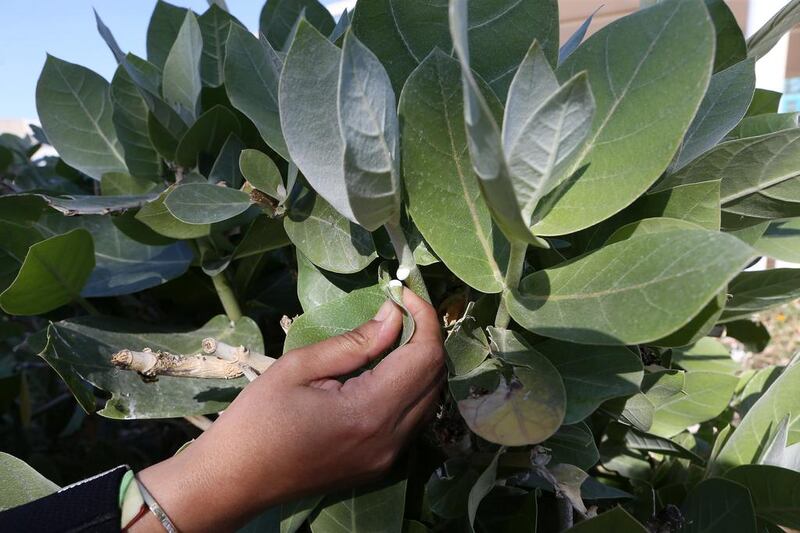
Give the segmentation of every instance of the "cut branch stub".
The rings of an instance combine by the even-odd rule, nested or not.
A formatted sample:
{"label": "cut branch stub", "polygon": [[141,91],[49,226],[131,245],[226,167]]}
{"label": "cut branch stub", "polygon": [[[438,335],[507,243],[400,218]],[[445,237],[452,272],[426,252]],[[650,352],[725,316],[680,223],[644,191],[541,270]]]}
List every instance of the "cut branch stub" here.
{"label": "cut branch stub", "polygon": [[235,347],[211,338],[207,338],[202,341],[202,353],[188,355],[174,354],[163,351],[154,351],[149,348],[138,351],[124,349],[112,355],[111,362],[119,368],[138,372],[146,379],[156,379],[160,376],[230,379],[238,378],[243,375],[252,381],[276,360],[263,354],[252,352],[243,346]]}

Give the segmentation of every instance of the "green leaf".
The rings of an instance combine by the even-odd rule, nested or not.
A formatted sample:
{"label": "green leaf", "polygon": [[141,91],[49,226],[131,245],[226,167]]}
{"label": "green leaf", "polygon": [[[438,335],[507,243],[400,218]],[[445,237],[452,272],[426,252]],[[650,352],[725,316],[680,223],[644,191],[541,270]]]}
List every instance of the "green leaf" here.
{"label": "green leaf", "polygon": [[290,44],[289,40],[296,22],[301,16],[320,32],[329,36],[335,25],[333,18],[328,10],[318,0],[271,0],[263,6],[260,16],[260,31],[274,48],[280,50],[286,50]]}
{"label": "green leaf", "polygon": [[469,373],[480,365],[489,355],[490,351],[489,342],[483,330],[469,311],[465,311],[464,316],[455,323],[450,331],[445,342],[445,348],[447,355],[447,362],[450,373],[457,376]]}
{"label": "green leaf", "polygon": [[799,124],[800,113],[770,113],[751,117],[745,117],[728,136],[729,139],[736,139],[759,136],[797,128]]}
{"label": "green leaf", "polygon": [[51,196],[41,195],[49,207],[69,216],[76,215],[107,214],[140,207],[158,197],[157,192],[138,195],[106,196],[76,195]]}
{"label": "green leaf", "polygon": [[[533,213],[541,198],[553,190],[568,177],[563,171],[573,165],[591,130],[594,107],[594,101],[586,74],[580,73],[560,87],[537,43],[534,43],[519,68],[511,84],[503,124],[503,143],[511,177],[523,220],[529,222]],[[539,81],[543,77],[547,82]]]}
{"label": "green leaf", "polygon": [[582,42],[592,22],[594,17],[602,7],[602,6],[596,9],[576,30],[561,46],[559,50],[558,64],[563,63],[578,47]]}
{"label": "green leaf", "polygon": [[36,315],[46,313],[70,302],[77,298],[95,266],[94,245],[90,233],[82,229],[76,229],[67,233],[49,238],[35,244],[30,247],[20,270],[12,284],[0,294],[0,306],[7,313],[14,315]]}
{"label": "green leaf", "polygon": [[747,117],[756,116],[767,113],[777,113],[779,109],[782,93],[765,89],[757,88],[754,94],[753,100],[746,115]]}
{"label": "green leaf", "polygon": [[644,432],[648,431],[652,425],[655,408],[652,402],[642,393],[637,393],[630,397],[617,399],[607,402],[601,407],[602,411],[608,414],[613,418]]}
{"label": "green leaf", "polygon": [[800,0],[791,0],[782,8],[766,23],[747,40],[748,56],[759,59],[766,55],[778,42],[784,35],[800,22]]}
{"label": "green leaf", "polygon": [[573,425],[562,425],[556,433],[543,443],[544,447],[550,450],[553,462],[570,464],[587,471],[599,461],[599,453],[595,443],[593,434],[585,423],[581,422]]}
{"label": "green leaf", "polygon": [[283,225],[280,220],[261,215],[254,219],[232,253],[232,259],[238,259],[245,258],[254,256],[283,247],[291,243],[284,230]]}
{"label": "green leaf", "polygon": [[672,364],[676,363],[685,370],[691,372],[715,372],[732,375],[741,370],[741,365],[732,359],[728,348],[717,339],[713,337],[705,337],[691,346],[675,349],[672,353]]}
{"label": "green leaf", "polygon": [[172,189],[168,189],[156,199],[144,205],[135,216],[135,219],[144,224],[158,234],[175,239],[192,239],[207,236],[210,231],[210,225],[206,224],[201,225],[184,223],[173,216],[165,205],[165,198]]}
{"label": "green leaf", "polygon": [[615,533],[647,533],[647,530],[621,507],[616,507],[611,510],[604,512],[594,518],[581,522],[569,530],[572,533],[607,533],[611,531]]}
{"label": "green leaf", "polygon": [[625,347],[593,346],[574,344],[551,339],[535,345],[535,349],[547,357],[562,377],[566,391],[567,405],[564,424],[573,424],[586,418],[606,400],[638,393],[644,370],[640,358]]}
{"label": "green leaf", "polygon": [[691,124],[670,167],[670,172],[676,172],[698,157],[714,147],[721,140],[742,120],[751,102],[755,86],[755,61],[748,59],[717,73],[712,76],[706,93],[695,118]]}
{"label": "green leaf", "polygon": [[410,76],[401,96],[399,108],[403,126],[402,141],[404,182],[408,200],[408,210],[417,227],[435,253],[453,273],[470,286],[482,292],[497,293],[503,290],[506,264],[508,260],[509,244],[494,224],[482,196],[470,162],[465,132],[460,69],[457,62],[441,52],[433,52]]}
{"label": "green leaf", "polygon": [[376,275],[368,269],[357,274],[345,275],[324,271],[318,268],[302,254],[298,250],[297,257],[298,270],[297,289],[297,294],[303,308],[306,312],[339,298],[357,289],[361,289],[375,285]]}
{"label": "green leaf", "polygon": [[294,320],[287,334],[284,346],[284,352],[318,342],[354,329],[372,318],[386,299],[379,287],[374,286],[356,290],[340,298],[319,306]]}
{"label": "green leaf", "polygon": [[789,418],[785,417],[781,422],[777,432],[762,455],[759,459],[759,464],[770,465],[788,469],[796,472],[800,472],[800,442],[795,442],[789,445],[789,437],[790,429]]}
{"label": "green leaf", "polygon": [[58,486],[47,479],[26,463],[6,453],[0,452],[0,498],[0,512],[49,495],[59,490]]}
{"label": "green leaf", "polygon": [[609,237],[605,244],[608,245],[615,243],[634,237],[650,234],[684,230],[690,231],[702,229],[700,227],[690,222],[684,220],[668,218],[647,218],[627,225],[620,228]]}
{"label": "green leaf", "polygon": [[66,217],[55,215],[49,215],[35,225],[44,235],[51,236],[62,234],[80,228],[87,230],[92,236],[94,244],[95,266],[81,291],[82,297],[101,297],[116,296],[135,293],[159,285],[184,274],[188,268],[194,255],[186,243],[177,243],[164,246],[151,246],[137,242],[123,233],[115,226],[110,217],[97,216]]}
{"label": "green leaf", "polygon": [[239,189],[244,185],[244,178],[240,171],[239,159],[242,152],[245,148],[244,143],[234,134],[230,134],[221,149],[208,175],[208,182],[216,185],[223,183],[232,188]]}
{"label": "green leaf", "polygon": [[747,58],[747,46],[742,31],[734,14],[724,0],[704,0],[715,27],[716,33],[716,47],[714,71],[719,72]]}
{"label": "green leaf", "polygon": [[217,105],[202,114],[188,130],[180,141],[175,152],[175,161],[180,165],[186,168],[192,168],[196,166],[198,157],[202,154],[216,156],[223,146],[230,134],[241,135],[240,123],[234,114],[227,108],[221,105]]}
{"label": "green leaf", "polygon": [[760,252],[777,259],[789,262],[800,263],[800,218],[790,220],[771,223],[766,231],[760,239],[754,243],[754,247]]}
{"label": "green leaf", "polygon": [[712,419],[721,413],[728,406],[738,381],[736,377],[715,372],[703,372],[697,371],[672,373],[668,371],[649,374],[645,379],[643,390],[655,406],[653,424],[649,432],[657,436],[672,437],[693,425]]}
{"label": "green leaf", "polygon": [[146,347],[177,354],[191,354],[200,352],[202,339],[210,337],[232,345],[241,345],[263,353],[264,347],[260,331],[256,323],[246,317],[233,323],[226,317],[221,315],[215,317],[198,330],[183,332],[175,332],[113,318],[88,317],[52,323],[48,330],[48,345],[40,355],[59,373],[85,410],[90,413],[95,411],[95,397],[81,382],[86,381],[112,394],[99,414],[108,418],[123,419],[166,418],[215,413],[225,408],[247,382],[244,377],[232,380],[160,376],[156,382],[145,382],[135,371],[121,370],[111,364],[111,355],[122,349],[142,350]]}
{"label": "green leaf", "polygon": [[[584,70],[588,71],[596,104],[593,130],[574,168],[567,175],[589,165],[562,194],[553,208],[534,228],[536,235],[560,235],[576,231],[594,224],[621,210],[643,193],[666,169],[690,124],[706,91],[711,72],[714,48],[713,28],[702,0],[667,0],[650,9],[640,11],[612,23],[591,36],[558,70],[559,80],[565,80]],[[641,101],[656,101],[660,104],[645,117],[640,114]],[[615,182],[613,189],[607,186],[609,179]],[[637,154],[634,159],[623,154]]]}
{"label": "green leaf", "polygon": [[[622,433],[625,448],[629,450],[652,452],[663,455],[676,457],[689,460],[698,465],[705,465],[704,461],[694,453],[673,440],[648,433],[635,428],[615,423],[607,429],[608,436],[617,438],[616,433]],[[608,451],[604,448],[604,456]]]}
{"label": "green leaf", "polygon": [[127,172],[122,149],[112,121],[112,108],[108,82],[91,70],[48,55],[36,89],[37,110],[48,139],[66,163],[98,181],[105,172]]}
{"label": "green leaf", "polygon": [[120,65],[117,69],[111,84],[110,92],[113,105],[112,121],[121,146],[124,152],[124,157],[127,168],[133,174],[144,179],[157,180],[162,174],[160,157],[149,137],[147,123],[147,104],[124,67]]}
{"label": "green leaf", "polygon": [[400,207],[399,154],[400,133],[394,94],[387,74],[377,57],[352,34],[347,33],[342,50],[338,86],[338,114],[344,153],[344,178],[349,203],[355,220],[369,231],[373,231],[387,222],[399,223]]}
{"label": "green leaf", "polygon": [[200,183],[187,183],[176,187],[169,192],[164,200],[164,204],[173,216],[179,220],[188,224],[204,225],[223,221],[234,217],[246,211],[251,206],[250,195],[241,191],[222,186]]}
{"label": "green leaf", "polygon": [[794,129],[757,137],[729,141],[721,144],[677,173],[670,176],[656,186],[654,190],[658,191],[684,184],[721,180],[721,201],[723,205],[742,198],[797,176],[798,172],[795,162],[800,155],[800,130]]}
{"label": "green leaf", "polygon": [[[566,408],[566,400],[564,386],[559,373],[547,359],[537,352],[516,332],[491,327],[489,331],[493,356],[514,366],[510,377],[500,375],[495,389],[480,393],[473,391],[466,394],[455,393],[459,410],[471,430],[486,440],[508,446],[520,446],[540,443],[554,434],[563,422]],[[483,365],[474,371],[456,379],[462,383],[470,383],[474,374],[482,372]]]}
{"label": "green leaf", "polygon": [[425,497],[432,513],[446,519],[461,519],[467,515],[466,505],[469,493],[480,474],[475,465],[471,465],[462,458],[453,458],[445,462],[441,467],[432,473],[425,487]]}
{"label": "green leaf", "polygon": [[756,353],[762,352],[767,346],[771,340],[771,336],[768,330],[763,324],[746,319],[734,321],[725,324],[725,335],[734,338],[743,343],[747,350]]}
{"label": "green leaf", "polygon": [[222,85],[225,80],[224,71],[224,63],[226,56],[226,44],[231,26],[243,27],[239,21],[225,10],[213,3],[206,12],[201,15],[198,19],[202,40],[202,54],[200,66],[201,79],[204,85],[214,87]]}
{"label": "green leaf", "polygon": [[294,203],[288,215],[284,219],[284,226],[287,234],[298,250],[317,266],[328,271],[345,274],[359,272],[368,266],[377,256],[371,234],[362,228],[349,221],[341,215],[321,197],[306,188],[300,199]]}
{"label": "green leaf", "polygon": [[[469,63],[468,28],[468,0],[453,0],[450,5],[450,29],[454,47],[461,69],[464,103],[464,117],[466,125],[468,145],[473,168],[479,180],[481,191],[495,221],[509,240],[538,244],[543,247],[548,247],[531,234],[528,221],[524,220],[517,201],[513,178],[504,154],[501,135],[497,120],[502,106],[487,87],[481,85],[474,75]],[[534,60],[522,64],[530,66],[522,71],[534,69]],[[532,49],[535,55],[536,47]]]}
{"label": "green leaf", "polygon": [[[537,505],[537,493],[533,491],[529,492],[513,487],[507,487],[495,485],[491,492],[484,498],[479,507],[475,520],[475,528],[482,533],[535,533],[538,512]],[[426,529],[419,533],[425,533]],[[413,531],[403,533],[415,533]]]}
{"label": "green leaf", "polygon": [[729,285],[728,291],[731,296],[729,297],[720,321],[725,322],[741,318],[745,318],[757,312],[763,311],[792,301],[800,297],[800,277],[795,269],[786,268],[766,270],[742,272]]}
{"label": "green leaf", "polygon": [[[638,236],[611,245],[558,267],[537,272],[523,279],[519,289],[507,294],[506,300],[511,316],[521,325],[535,333],[583,344],[638,344],[661,338],[675,331],[688,322],[748,263],[754,252],[733,236],[702,230],[678,230]],[[630,316],[637,316],[637,321],[631,321]]]}
{"label": "green leaf", "polygon": [[[473,68],[492,88],[504,100],[513,75],[533,40],[537,40],[541,45],[549,62],[555,65],[558,52],[558,5],[554,0],[491,0],[471,3],[468,16],[475,22],[469,30],[470,47],[473,51],[472,60]],[[447,31],[448,4],[400,0],[363,0],[358,2],[353,17],[352,28],[357,37],[378,56],[386,67],[396,93],[399,93],[411,72],[436,48],[447,51],[452,49],[451,39]],[[516,24],[522,20],[528,21],[524,24]]]}
{"label": "green leaf", "polygon": [[166,60],[189,10],[172,5],[162,0],[158,0],[150,20],[147,31],[146,47],[148,60],[160,70],[164,67]]}
{"label": "green leaf", "polygon": [[703,481],[694,487],[683,504],[682,509],[685,524],[682,530],[688,533],[727,533],[733,531],[745,533],[757,533],[755,511],[747,488],[738,483],[720,478],[712,478]]}
{"label": "green leaf", "polygon": [[752,498],[756,514],[761,518],[770,522],[792,529],[800,528],[800,473],[791,470],[769,465],[741,465],[727,472],[725,477],[746,487]]}
{"label": "green leaf", "polygon": [[468,495],[467,502],[467,515],[470,532],[475,533],[474,525],[480,504],[485,497],[489,494],[495,485],[497,478],[498,464],[498,460],[505,450],[504,448],[500,448],[494,455],[493,459],[486,468],[477,478]]}
{"label": "green leaf", "polygon": [[199,98],[202,85],[200,73],[200,66],[203,47],[203,40],[199,23],[192,12],[188,11],[164,64],[163,75],[163,96],[167,103],[173,106],[181,117],[189,117],[192,121],[196,118]]}
{"label": "green leaf", "polygon": [[279,97],[281,124],[286,142],[293,161],[317,193],[349,220],[356,222],[348,196],[348,189],[345,182],[343,163],[344,146],[337,110],[337,92],[341,51],[303,19],[299,25],[297,33],[287,56],[281,76]]}
{"label": "green leaf", "polygon": [[247,149],[242,151],[239,160],[239,166],[242,174],[249,184],[260,191],[281,202],[286,199],[287,193],[279,170],[271,158],[262,152],[252,149]]}
{"label": "green leaf", "polygon": [[402,533],[406,488],[406,479],[398,481],[383,482],[376,486],[349,490],[343,493],[327,497],[317,514],[311,521],[311,532],[316,533]]}
{"label": "green leaf", "polygon": [[244,114],[254,123],[265,142],[282,157],[288,160],[289,156],[280,126],[278,95],[278,85],[283,62],[271,46],[262,42],[243,28],[235,24],[230,30],[226,47],[225,74],[225,88],[232,105]]}

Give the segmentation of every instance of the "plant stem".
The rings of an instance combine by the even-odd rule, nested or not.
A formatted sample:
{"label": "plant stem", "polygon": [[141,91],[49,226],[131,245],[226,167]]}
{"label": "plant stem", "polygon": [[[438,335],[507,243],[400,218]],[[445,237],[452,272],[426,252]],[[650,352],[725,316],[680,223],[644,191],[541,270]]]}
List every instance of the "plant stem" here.
{"label": "plant stem", "polygon": [[97,308],[86,299],[80,296],[76,296],[74,301],[90,315],[94,316],[98,316],[101,314]]}
{"label": "plant stem", "polygon": [[405,282],[416,294],[430,303],[431,301],[428,291],[421,273],[417,265],[412,252],[399,223],[393,223],[389,222],[384,226],[389,236],[395,251],[399,263],[398,274],[398,279]]}
{"label": "plant stem", "polygon": [[[518,241],[511,244],[506,274],[504,282],[506,290],[518,288],[522,276],[528,244],[524,242]],[[504,296],[499,305],[495,321],[495,326],[499,328],[507,328],[510,322],[510,315],[506,306]]]}
{"label": "plant stem", "polygon": [[233,290],[226,277],[223,271],[211,276],[213,284],[224,309],[230,321],[234,322],[238,320],[242,317],[242,312]]}

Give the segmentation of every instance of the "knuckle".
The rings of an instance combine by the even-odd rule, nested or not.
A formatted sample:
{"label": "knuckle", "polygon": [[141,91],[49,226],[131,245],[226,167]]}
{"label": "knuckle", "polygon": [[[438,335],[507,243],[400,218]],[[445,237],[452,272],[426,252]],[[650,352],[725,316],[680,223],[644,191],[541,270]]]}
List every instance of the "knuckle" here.
{"label": "knuckle", "polygon": [[290,373],[294,373],[300,370],[303,365],[302,358],[296,351],[290,351],[285,354],[278,359],[280,366],[285,371]]}
{"label": "knuckle", "polygon": [[339,343],[342,349],[349,352],[362,350],[370,346],[370,338],[360,329],[356,329],[344,333],[338,336]]}

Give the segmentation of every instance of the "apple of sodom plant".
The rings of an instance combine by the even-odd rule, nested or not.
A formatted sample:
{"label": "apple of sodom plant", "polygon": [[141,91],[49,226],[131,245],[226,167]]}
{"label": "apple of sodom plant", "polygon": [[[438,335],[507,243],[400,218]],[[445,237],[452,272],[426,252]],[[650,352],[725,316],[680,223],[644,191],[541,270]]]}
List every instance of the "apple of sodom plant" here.
{"label": "apple of sodom plant", "polygon": [[[555,531],[572,527],[579,532],[703,531],[752,533],[800,526],[800,362],[743,373],[719,338],[724,334],[758,350],[770,336],[751,314],[800,297],[800,274],[789,269],[743,272],[758,256],[800,261],[800,131],[797,113],[777,113],[780,94],[755,88],[755,64],[800,18],[800,2],[793,0],[747,42],[723,0],[665,0],[631,14],[584,38],[591,18],[560,46],[557,0],[361,0],[336,22],[316,0],[269,0],[262,12],[258,38],[217,1],[202,15],[158,1],[147,32],[147,59],[126,52],[98,16],[97,27],[119,65],[110,82],[84,67],[48,56],[35,94],[42,126],[36,140],[53,145],[61,158],[45,166],[28,161],[31,140],[4,138],[0,149],[5,195],[0,197],[2,308],[7,315],[39,316],[41,353],[87,412],[120,419],[187,417],[217,413],[281,352],[320,340],[366,321],[388,296],[402,306],[401,282],[437,306],[446,333],[449,379],[437,417],[387,479],[377,485],[315,497],[271,510],[252,525],[256,530],[290,532]],[[6,460],[21,476],[32,475],[24,463]],[[413,334],[413,320],[406,315],[402,343]]]}

